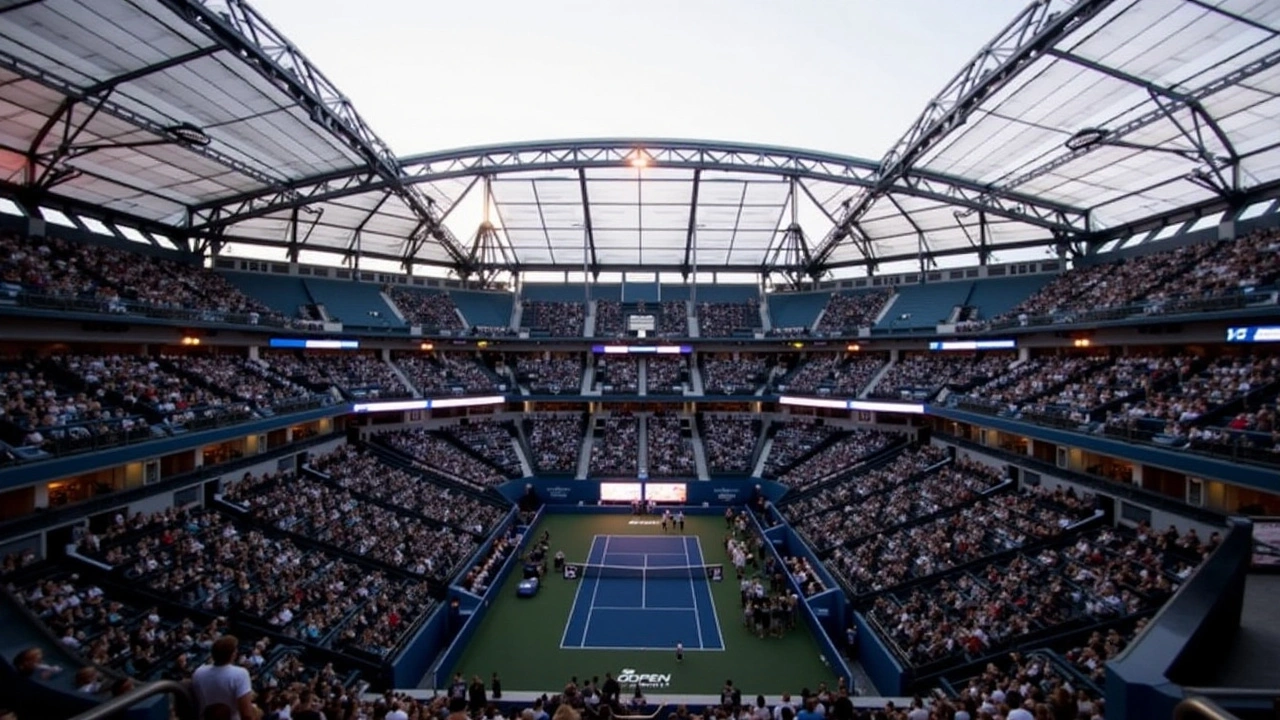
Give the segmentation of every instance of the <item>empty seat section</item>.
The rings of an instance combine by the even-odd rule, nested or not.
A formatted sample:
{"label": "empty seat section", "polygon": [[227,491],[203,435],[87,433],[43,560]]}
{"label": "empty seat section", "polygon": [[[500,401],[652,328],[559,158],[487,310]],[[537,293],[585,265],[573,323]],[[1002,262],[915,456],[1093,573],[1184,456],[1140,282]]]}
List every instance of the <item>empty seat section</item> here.
{"label": "empty seat section", "polygon": [[302,279],[295,276],[237,272],[222,272],[227,280],[247,295],[258,300],[289,318],[300,317],[299,308],[312,304],[312,299],[309,295]]}
{"label": "empty seat section", "polygon": [[782,293],[774,294],[769,297],[769,308],[772,325],[775,330],[797,328],[811,329],[819,313],[826,304],[831,293],[825,292],[816,293]]}
{"label": "empty seat section", "polygon": [[967,305],[976,309],[976,316],[969,318],[973,320],[994,318],[1010,311],[1018,304],[1046,285],[1055,275],[1040,274],[1002,278],[992,278],[975,281]]}
{"label": "empty seat section", "polygon": [[385,301],[377,284],[312,278],[302,281],[316,303],[324,306],[330,319],[341,322],[348,328],[405,328],[404,324]]}
{"label": "empty seat section", "polygon": [[513,297],[510,293],[464,290],[453,290],[449,293],[471,327],[506,328],[510,326],[513,303]]}
{"label": "empty seat section", "polygon": [[875,330],[885,331],[902,330],[933,329],[938,324],[946,321],[956,306],[964,304],[973,285],[972,281],[898,286],[897,296],[889,310],[874,327]]}

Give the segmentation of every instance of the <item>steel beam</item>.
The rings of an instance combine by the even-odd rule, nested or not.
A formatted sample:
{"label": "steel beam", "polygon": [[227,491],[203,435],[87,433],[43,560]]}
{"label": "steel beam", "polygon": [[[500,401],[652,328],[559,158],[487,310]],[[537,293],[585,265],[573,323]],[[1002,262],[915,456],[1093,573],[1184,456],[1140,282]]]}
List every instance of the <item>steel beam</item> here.
{"label": "steel beam", "polygon": [[[1110,137],[1122,140],[1128,135],[1151,124],[1167,119],[1170,111],[1189,102],[1200,102],[1225,89],[1239,85],[1249,78],[1280,64],[1280,50],[1276,50],[1247,64],[1183,94],[1180,100],[1170,100],[1170,107],[1158,106],[1118,127],[1108,128]],[[1067,151],[1052,160],[1012,177],[1001,178],[996,184],[1001,191],[1015,190],[1028,182],[1051,173],[1106,144],[1103,143],[1073,151]]]}
{"label": "steel beam", "polygon": [[[590,258],[591,268],[596,268],[598,264],[597,254],[592,222],[589,197],[585,169],[579,168],[578,173],[578,179],[580,190],[584,221],[584,225]],[[544,221],[544,233],[545,231],[545,219]]]}
{"label": "steel beam", "polygon": [[[478,147],[402,158],[407,183],[429,183],[453,178],[526,172],[602,168],[630,168],[636,147],[644,148],[651,167],[675,169],[736,172],[816,180],[865,187],[874,185],[877,163],[863,159],[799,149],[705,141],[646,139],[608,139],[553,141]],[[1087,213],[1082,209],[1011,192],[989,198],[990,188],[962,179],[936,173],[918,172],[894,184],[892,191],[971,209],[987,208],[992,214],[1066,232],[1084,232],[1087,228]],[[208,202],[193,208],[199,220],[192,229],[223,225],[284,210],[294,204],[313,204],[386,187],[386,181],[362,169],[335,172],[295,182],[285,191],[252,192]]]}
{"label": "steel beam", "polygon": [[[1026,8],[970,61],[926,107],[904,136],[900,138],[880,162],[875,182],[862,191],[840,226],[834,229],[815,250],[815,263],[821,265],[834,249],[834,245],[852,223],[861,219],[878,197],[890,192],[898,192],[895,186],[900,179],[920,172],[915,167],[916,162],[952,132],[964,125],[969,115],[987,98],[998,92],[1045,52],[1107,7],[1113,0],[1036,0]],[[986,187],[980,189],[983,200],[992,201],[1008,194]],[[1078,233],[1087,228],[1061,228]],[[973,209],[982,209],[982,203],[976,203]]]}
{"label": "steel beam", "polygon": [[686,231],[686,243],[683,266],[686,274],[692,270],[691,260],[696,240],[696,225],[702,169],[695,169],[693,175],[692,190],[689,208],[689,218]]}
{"label": "steel beam", "polygon": [[467,255],[460,243],[441,225],[429,199],[418,190],[405,183],[403,170],[395,155],[364,121],[348,98],[327,78],[286,38],[265,20],[257,11],[241,0],[157,0],[167,8],[241,59],[274,85],[288,94],[298,107],[308,113],[313,122],[360,155],[368,170],[382,180],[424,224],[424,232],[435,238],[460,265],[465,264]]}

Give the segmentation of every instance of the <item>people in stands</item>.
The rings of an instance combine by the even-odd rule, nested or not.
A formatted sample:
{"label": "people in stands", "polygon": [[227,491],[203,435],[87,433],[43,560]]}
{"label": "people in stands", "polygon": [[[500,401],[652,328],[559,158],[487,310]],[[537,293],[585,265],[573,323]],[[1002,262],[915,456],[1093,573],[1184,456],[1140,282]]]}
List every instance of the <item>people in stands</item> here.
{"label": "people in stands", "polygon": [[239,654],[239,641],[234,635],[224,635],[214,642],[211,651],[211,663],[200,667],[192,674],[191,687],[199,711],[203,716],[212,706],[221,705],[228,709],[231,720],[258,720],[261,714],[254,702],[254,693],[248,671],[244,668],[233,664]]}

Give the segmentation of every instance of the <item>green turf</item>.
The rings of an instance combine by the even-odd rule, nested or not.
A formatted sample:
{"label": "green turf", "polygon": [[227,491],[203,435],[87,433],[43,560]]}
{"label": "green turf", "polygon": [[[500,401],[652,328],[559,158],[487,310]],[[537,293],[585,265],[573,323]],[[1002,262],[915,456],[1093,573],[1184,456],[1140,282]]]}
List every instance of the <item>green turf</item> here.
{"label": "green turf", "polygon": [[[641,673],[671,673],[670,687],[649,693],[717,694],[726,679],[732,679],[745,695],[791,693],[822,681],[835,688],[836,673],[823,662],[819,646],[804,622],[781,638],[759,638],[742,626],[738,588],[724,548],[725,530],[723,517],[688,517],[686,533],[699,535],[705,563],[723,563],[728,571],[724,582],[710,583],[726,651],[690,652],[677,664],[673,652],[576,649],[559,648],[578,583],[551,576],[534,599],[517,599],[518,567],[493,597],[491,606],[454,669],[468,678],[475,674],[487,679],[495,671],[501,676],[505,690],[555,692],[572,676],[588,677],[629,668]],[[631,515],[548,515],[532,532],[539,537],[545,529],[550,532],[550,554],[562,549],[569,561],[585,561],[594,535],[662,535],[661,527],[629,524]]]}

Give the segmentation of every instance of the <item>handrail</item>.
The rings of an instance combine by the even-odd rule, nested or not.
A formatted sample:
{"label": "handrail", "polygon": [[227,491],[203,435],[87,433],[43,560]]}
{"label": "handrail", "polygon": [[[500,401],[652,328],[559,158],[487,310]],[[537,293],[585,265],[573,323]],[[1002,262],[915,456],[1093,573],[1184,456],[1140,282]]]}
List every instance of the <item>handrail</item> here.
{"label": "handrail", "polygon": [[1208,720],[1239,720],[1238,716],[1228,711],[1209,698],[1196,696],[1184,699],[1175,706],[1173,716],[1174,720],[1191,720],[1195,718],[1204,718]]}
{"label": "handrail", "polygon": [[189,687],[185,684],[170,680],[162,680],[141,685],[129,692],[102,703],[74,717],[70,720],[104,720],[125,711],[140,701],[159,694],[169,694],[175,697],[175,709],[177,717],[183,720],[195,720],[197,712]]}

